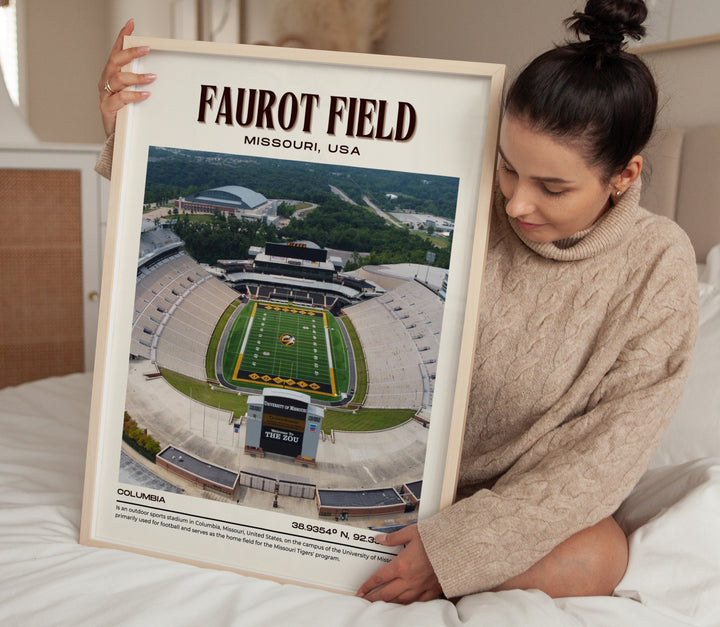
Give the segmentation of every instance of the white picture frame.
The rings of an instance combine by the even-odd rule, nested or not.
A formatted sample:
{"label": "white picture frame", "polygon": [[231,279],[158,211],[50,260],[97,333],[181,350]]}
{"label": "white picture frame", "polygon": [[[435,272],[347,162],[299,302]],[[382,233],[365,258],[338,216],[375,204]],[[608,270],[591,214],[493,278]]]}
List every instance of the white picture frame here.
{"label": "white picture frame", "polygon": [[[119,112],[113,160],[80,541],[349,593],[398,551],[373,543],[378,528],[412,523],[449,505],[455,496],[488,233],[504,66],[397,57],[129,37],[124,46],[151,46],[128,70],[158,74],[150,99]],[[241,177],[264,176],[280,167],[279,181],[307,183],[320,200],[309,210],[322,218],[327,204],[339,205],[334,224],[344,227],[352,210],[365,220],[373,203],[365,197],[419,206],[418,198],[379,183],[380,173],[395,184],[434,189],[427,193],[433,207],[440,206],[440,189],[450,190],[454,227],[450,245],[436,248],[434,234],[397,223],[377,225],[371,249],[389,228],[399,251],[403,242],[433,243],[421,262],[405,260],[374,281],[343,271],[350,266],[333,258],[331,248],[282,238],[289,227],[310,228],[297,219],[282,228],[274,226],[282,200],[295,203],[309,198],[286,198],[264,186],[267,195],[226,180],[231,187],[198,184],[205,195],[184,191],[166,217],[145,219],[150,185],[166,184],[158,165],[181,169],[181,181],[192,178],[183,168],[190,162],[202,168],[200,181],[210,180],[218,162]],[[328,363],[300,377],[300,359],[289,373],[276,364],[270,375],[260,357],[299,344],[310,345],[283,327],[270,333],[273,343],[256,351],[257,362],[244,366],[248,342],[259,342],[266,322],[259,313],[268,310],[268,325],[284,315],[330,319],[356,316],[361,351],[346,339],[338,354],[336,340],[329,339],[345,332],[320,327],[320,354],[328,353]],[[186,212],[203,208],[235,229],[255,210],[278,246],[254,244],[253,255],[234,259],[238,267],[193,259],[177,233],[181,228],[200,228]],[[214,355],[194,380],[216,395],[247,397],[244,417],[197,402],[192,384],[182,392],[170,385],[163,355],[178,348],[195,364],[199,354],[215,344]],[[228,358],[234,366],[227,370],[222,360],[232,350],[183,322],[180,315],[202,319],[216,330],[229,328],[210,307],[185,310],[206,286],[216,286],[240,316],[248,315],[238,330],[242,348]],[[153,474],[160,488],[121,471],[123,421],[127,412],[161,447]],[[311,422],[313,411],[324,420],[340,405],[341,421],[353,416],[385,419],[381,398],[401,396],[413,418],[392,429],[343,435]],[[390,376],[367,342],[379,341],[371,324],[362,321],[357,308],[380,308],[368,314],[379,329],[394,329],[402,335],[402,346],[388,339],[386,364],[401,364],[389,356],[396,351],[416,367],[390,366]],[[362,180],[351,193],[355,206],[328,194],[329,180]],[[422,482],[422,497],[416,508],[411,488],[405,495],[395,488],[413,476]],[[427,349],[402,316],[425,316]],[[299,385],[326,385],[322,376],[331,376],[326,398],[311,397]],[[356,399],[361,369],[355,355],[365,355],[368,382],[364,395]],[[270,381],[269,388],[247,389],[253,375]],[[389,509],[383,509],[381,489],[394,490]],[[427,314],[412,302],[419,294],[428,296]],[[230,193],[235,204],[226,211],[217,194]],[[447,268],[438,271],[431,263],[448,256]],[[425,450],[420,469],[412,451]],[[401,295],[390,287],[394,280],[407,289]],[[379,259],[390,259],[391,250],[378,251]],[[320,287],[300,294],[297,285]],[[149,253],[140,247],[153,235]],[[373,498],[363,511],[361,495]],[[280,347],[273,334],[289,338]],[[435,358],[423,360],[423,353],[432,349]],[[356,262],[368,251],[354,250]],[[377,209],[391,223],[390,212]]]}

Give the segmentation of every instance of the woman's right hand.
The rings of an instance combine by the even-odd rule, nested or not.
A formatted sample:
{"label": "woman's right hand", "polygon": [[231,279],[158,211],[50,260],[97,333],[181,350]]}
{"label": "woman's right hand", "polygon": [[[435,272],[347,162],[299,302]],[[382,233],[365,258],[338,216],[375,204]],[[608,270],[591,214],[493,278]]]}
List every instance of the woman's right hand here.
{"label": "woman's right hand", "polygon": [[117,112],[127,104],[144,100],[149,97],[150,92],[144,91],[128,90],[127,87],[138,85],[146,85],[152,83],[157,77],[153,74],[138,74],[121,71],[123,67],[135,59],[146,55],[149,50],[147,46],[122,49],[124,37],[132,34],[134,27],[134,22],[131,18],[121,30],[114,44],[107,62],[102,72],[98,85],[100,104],[100,110],[104,129],[106,136],[110,136],[115,130]]}

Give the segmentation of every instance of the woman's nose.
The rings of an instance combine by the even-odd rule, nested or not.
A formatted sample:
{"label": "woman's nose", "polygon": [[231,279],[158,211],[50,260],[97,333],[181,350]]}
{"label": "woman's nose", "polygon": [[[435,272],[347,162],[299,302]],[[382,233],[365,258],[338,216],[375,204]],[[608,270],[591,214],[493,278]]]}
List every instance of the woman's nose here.
{"label": "woman's nose", "polygon": [[522,186],[518,185],[512,191],[512,193],[507,200],[506,207],[506,213],[511,217],[517,218],[524,215],[528,215],[534,211],[535,207],[531,196]]}

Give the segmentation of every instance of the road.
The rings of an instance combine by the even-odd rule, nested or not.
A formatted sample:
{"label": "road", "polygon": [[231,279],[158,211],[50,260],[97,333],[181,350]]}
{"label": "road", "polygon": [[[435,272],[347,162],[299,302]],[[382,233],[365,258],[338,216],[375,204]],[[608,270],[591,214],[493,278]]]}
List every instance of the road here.
{"label": "road", "polygon": [[[401,226],[400,223],[391,216],[383,211],[378,207],[366,196],[364,196],[363,200],[366,206],[372,209],[388,223],[394,226]],[[359,204],[354,201],[341,190],[334,186],[330,186],[331,191],[343,200],[351,204],[355,205]]]}

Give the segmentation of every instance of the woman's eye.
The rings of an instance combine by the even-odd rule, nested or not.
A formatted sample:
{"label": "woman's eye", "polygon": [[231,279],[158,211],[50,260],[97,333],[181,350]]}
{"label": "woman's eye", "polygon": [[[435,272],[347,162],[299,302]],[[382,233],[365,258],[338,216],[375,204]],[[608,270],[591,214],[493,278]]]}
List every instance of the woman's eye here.
{"label": "woman's eye", "polygon": [[555,191],[550,189],[543,185],[542,186],[542,191],[546,194],[550,196],[554,196],[556,197],[561,195],[566,192],[564,191],[566,190],[559,190]]}
{"label": "woman's eye", "polygon": [[509,174],[515,174],[515,172],[502,158],[500,161],[500,168],[505,172]]}

